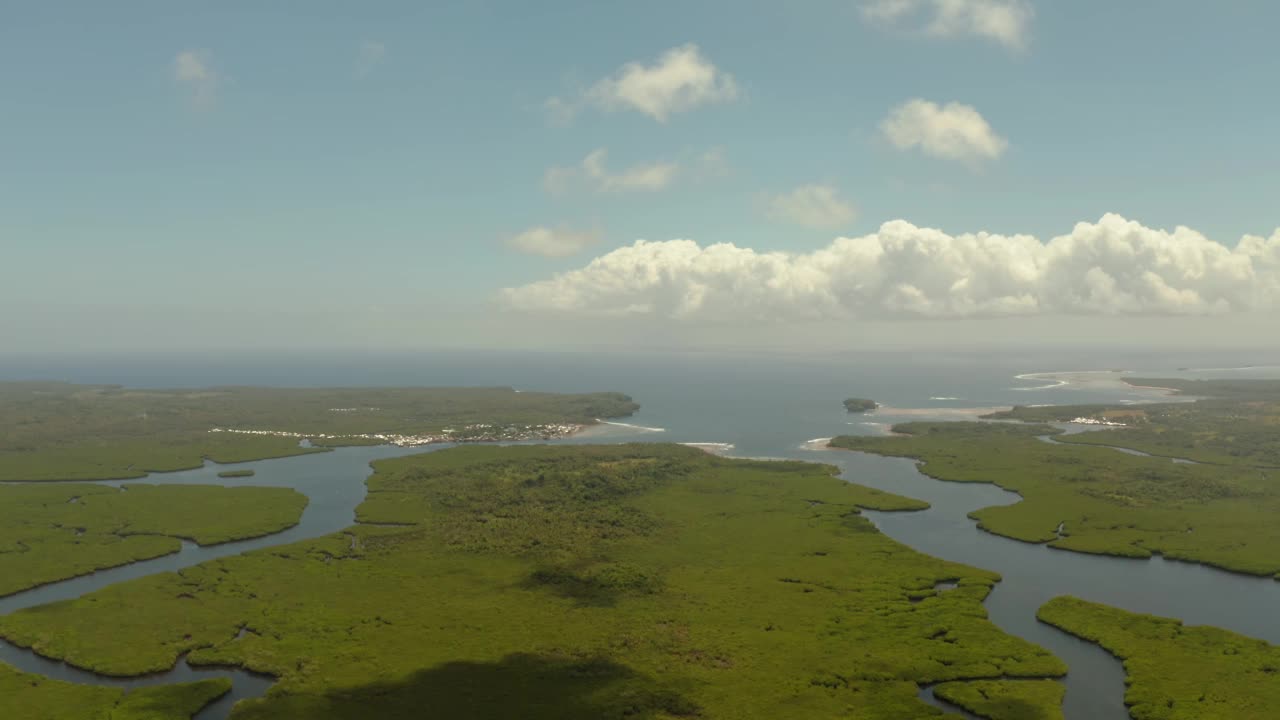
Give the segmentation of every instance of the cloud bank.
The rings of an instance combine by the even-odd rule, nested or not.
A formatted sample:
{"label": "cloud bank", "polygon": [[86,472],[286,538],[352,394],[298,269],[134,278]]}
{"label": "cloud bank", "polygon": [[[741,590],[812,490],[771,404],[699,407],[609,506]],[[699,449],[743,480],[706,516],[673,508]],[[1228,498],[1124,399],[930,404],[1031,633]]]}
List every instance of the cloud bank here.
{"label": "cloud bank", "polygon": [[500,300],[509,309],[533,312],[590,315],[644,315],[707,322],[1026,316],[1042,314],[1111,315],[1200,315],[1273,309],[1280,306],[1280,229],[1269,239],[1248,235],[1233,249],[1182,226],[1170,233],[1108,214],[1096,223],[1080,223],[1069,233],[1044,243],[1028,235],[965,234],[954,236],[899,220],[885,223],[878,232],[858,238],[839,238],[825,248],[806,254],[760,252],[726,243],[702,247],[692,241],[638,242],[601,256],[584,267],[536,283],[502,290]]}
{"label": "cloud bank", "polygon": [[703,105],[733,101],[740,95],[733,76],[720,70],[703,56],[695,44],[688,44],[665,51],[651,66],[636,62],[627,63],[612,75],[600,80],[575,99],[549,98],[544,105],[555,121],[568,122],[583,106],[592,106],[606,111],[625,110],[639,111],[663,124],[674,114],[691,110]]}

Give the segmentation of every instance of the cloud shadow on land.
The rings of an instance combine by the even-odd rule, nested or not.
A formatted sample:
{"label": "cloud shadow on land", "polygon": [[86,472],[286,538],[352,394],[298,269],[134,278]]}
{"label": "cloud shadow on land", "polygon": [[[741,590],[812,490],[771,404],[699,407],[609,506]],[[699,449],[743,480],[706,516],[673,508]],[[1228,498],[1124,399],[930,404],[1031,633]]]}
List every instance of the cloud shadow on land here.
{"label": "cloud shadow on land", "polygon": [[453,662],[423,670],[404,679],[316,695],[287,695],[251,703],[236,715],[241,720],[260,720],[301,717],[339,720],[447,718],[465,718],[469,720],[642,720],[661,717],[697,717],[698,707],[678,693],[660,686],[654,679],[607,659],[516,653],[492,663]]}

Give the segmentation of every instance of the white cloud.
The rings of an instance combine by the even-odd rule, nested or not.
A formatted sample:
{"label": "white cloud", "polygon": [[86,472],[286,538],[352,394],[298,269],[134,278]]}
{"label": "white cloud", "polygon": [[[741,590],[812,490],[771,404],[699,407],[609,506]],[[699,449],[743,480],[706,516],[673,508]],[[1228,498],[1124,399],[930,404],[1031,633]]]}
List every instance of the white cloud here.
{"label": "white cloud", "polygon": [[378,66],[384,62],[387,56],[387,49],[384,43],[373,41],[364,41],[358,48],[355,66],[355,73],[357,77],[365,77]]}
{"label": "white cloud", "polygon": [[863,15],[870,21],[882,24],[895,25],[911,20],[917,20],[921,29],[927,34],[944,37],[963,35],[973,35],[988,38],[1013,49],[1022,49],[1026,47],[1035,10],[1027,0],[871,0],[862,6]]}
{"label": "white cloud", "polygon": [[534,227],[508,239],[507,244],[511,248],[524,253],[540,255],[548,257],[563,257],[575,254],[598,242],[601,234],[594,231],[576,231],[562,226],[558,228]]}
{"label": "white cloud", "polygon": [[918,148],[926,154],[947,159],[972,161],[999,158],[1008,147],[1008,142],[996,132],[977,110],[971,106],[953,102],[943,106],[921,99],[914,99],[894,109],[882,123],[881,128],[888,140],[896,147],[903,150]]}
{"label": "white cloud", "polygon": [[922,0],[871,0],[862,6],[863,16],[870,20],[880,22],[893,22],[918,11],[923,3]]}
{"label": "white cloud", "polygon": [[215,102],[217,90],[222,80],[221,76],[213,69],[207,52],[196,50],[186,50],[175,56],[173,63],[173,73],[175,81],[184,88],[192,105],[201,108],[207,108]]}
{"label": "white cloud", "polygon": [[597,192],[657,191],[665,188],[673,182],[680,170],[679,164],[671,162],[660,162],[636,165],[617,173],[611,173],[605,166],[607,151],[602,148],[591,152],[576,166],[565,167],[559,166],[550,168],[544,173],[543,184],[545,190],[554,194],[564,193],[583,185]]}
{"label": "white cloud", "polygon": [[1103,315],[1196,315],[1280,309],[1280,229],[1269,239],[1249,236],[1232,249],[1182,226],[1171,232],[1155,230],[1110,213],[1096,223],[1080,223],[1069,233],[1044,243],[1027,235],[1006,236],[983,233],[953,236],[898,220],[884,224],[877,233],[855,238],[839,238],[826,247],[808,254],[761,252],[727,243],[702,247],[690,240],[639,242],[596,258],[586,266],[543,281],[501,291],[506,306],[523,311],[600,315],[635,314],[713,322],[787,321],[800,319],[845,320],[855,318],[948,318],[1058,314]]}
{"label": "white cloud", "polygon": [[636,62],[627,63],[612,75],[599,81],[575,99],[568,100],[558,97],[549,98],[543,105],[554,122],[564,123],[572,119],[581,108],[587,105],[610,111],[624,109],[639,111],[664,124],[673,114],[691,110],[703,105],[736,100],[740,93],[733,76],[724,72],[702,56],[697,45],[688,44],[667,50],[652,66]]}
{"label": "white cloud", "polygon": [[773,196],[768,200],[769,215],[773,218],[816,229],[835,229],[847,225],[853,221],[856,215],[854,208],[848,203],[840,199],[835,188],[823,185],[805,185],[786,193]]}

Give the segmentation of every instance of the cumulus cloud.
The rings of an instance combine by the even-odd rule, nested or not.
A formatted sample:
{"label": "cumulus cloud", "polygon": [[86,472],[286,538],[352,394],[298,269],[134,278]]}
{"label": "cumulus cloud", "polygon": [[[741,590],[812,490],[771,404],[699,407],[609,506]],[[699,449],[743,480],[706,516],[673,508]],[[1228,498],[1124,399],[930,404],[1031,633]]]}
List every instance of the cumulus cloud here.
{"label": "cumulus cloud", "polygon": [[598,242],[601,235],[595,231],[577,231],[563,226],[557,228],[535,227],[520,233],[508,239],[507,243],[509,247],[520,252],[548,257],[563,257],[575,254]]}
{"label": "cumulus cloud", "polygon": [[355,73],[357,77],[363,78],[370,74],[375,68],[383,63],[387,56],[387,48],[384,43],[373,41],[365,41],[358,47],[355,65]]}
{"label": "cumulus cloud", "polygon": [[974,107],[953,102],[943,106],[921,99],[914,99],[894,109],[882,123],[881,128],[888,141],[900,150],[918,148],[926,154],[946,159],[969,161],[999,158],[1009,146],[1007,140],[999,135]]}
{"label": "cumulus cloud", "polygon": [[1198,315],[1273,309],[1280,305],[1280,229],[1270,238],[1247,236],[1233,249],[1182,226],[1171,232],[1148,228],[1110,213],[1096,223],[1080,223],[1069,233],[1044,243],[1028,235],[967,234],[954,236],[899,220],[885,223],[876,234],[840,239],[810,254],[760,252],[726,243],[702,247],[693,241],[637,242],[597,258],[584,267],[538,282],[501,291],[508,308],[536,312],[609,315],[634,314],[712,322],[813,319],[892,318],[953,318],[1055,314],[1112,315]]}
{"label": "cumulus cloud", "polygon": [[195,107],[207,108],[215,102],[217,89],[221,82],[221,77],[212,67],[208,52],[196,50],[186,50],[176,55],[173,61],[173,75],[175,80],[186,92],[190,103]]}
{"label": "cumulus cloud", "polygon": [[681,167],[675,162],[660,162],[636,165],[616,173],[611,172],[606,168],[607,150],[600,148],[591,152],[576,166],[550,168],[544,173],[543,184],[545,190],[554,194],[562,194],[579,187],[584,187],[599,192],[611,193],[615,192],[656,191],[664,189],[674,181]]}
{"label": "cumulus cloud", "polygon": [[805,185],[788,192],[773,196],[768,199],[768,211],[770,216],[776,219],[815,229],[834,229],[845,226],[852,222],[856,215],[854,208],[848,203],[840,199],[835,188],[823,185]]}
{"label": "cumulus cloud", "polygon": [[973,35],[993,40],[1013,49],[1022,49],[1026,47],[1034,10],[1028,0],[871,0],[862,6],[863,16],[873,22],[886,25],[914,24],[929,35],[944,37],[963,35]]}
{"label": "cumulus cloud", "polygon": [[665,51],[653,64],[648,65],[638,62],[627,63],[612,75],[602,79],[573,99],[551,97],[543,105],[554,122],[563,123],[572,119],[581,108],[590,106],[609,111],[634,109],[664,124],[671,115],[692,110],[703,105],[733,101],[740,95],[734,76],[720,70],[703,56],[696,45],[688,44]]}

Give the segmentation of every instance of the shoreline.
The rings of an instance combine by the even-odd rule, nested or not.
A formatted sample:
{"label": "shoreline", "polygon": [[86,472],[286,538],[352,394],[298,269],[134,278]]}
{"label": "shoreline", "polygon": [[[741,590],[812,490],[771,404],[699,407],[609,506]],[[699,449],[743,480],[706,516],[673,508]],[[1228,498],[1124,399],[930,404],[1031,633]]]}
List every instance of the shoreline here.
{"label": "shoreline", "polygon": [[[210,465],[225,466],[241,465],[270,460],[286,459],[331,452],[344,447],[428,447],[438,445],[551,441],[591,436],[592,431],[600,432],[606,426],[615,426],[654,432],[666,432],[665,428],[650,428],[597,418],[593,423],[551,423],[529,427],[556,428],[556,432],[517,437],[454,437],[443,435],[401,436],[389,433],[379,434],[328,436],[322,433],[300,433],[291,431],[258,430],[213,428],[207,432],[296,438],[301,442],[310,443],[312,438],[337,440],[350,439],[374,441],[368,442],[337,443],[326,445],[300,445],[297,451],[277,452],[255,457],[222,461],[206,455],[201,457],[201,465],[158,470],[141,469],[118,475],[74,478],[16,479],[0,480],[0,485],[21,485],[51,483],[113,483],[147,479],[153,476],[183,473],[203,469]],[[398,442],[399,438],[416,440],[412,442]]]}
{"label": "shoreline", "polygon": [[[1154,550],[1138,544],[1130,545],[1146,554],[1141,555],[1123,554],[1114,552],[1086,550],[1055,545],[1063,536],[1041,540],[1031,540],[1006,534],[985,526],[974,514],[990,507],[1008,507],[1004,506],[990,506],[976,509],[966,515],[977,529],[996,537],[1024,544],[1041,546],[1051,550],[1090,556],[1149,562],[1158,559],[1165,562],[1172,562],[1204,567],[1241,577],[1280,582],[1280,572],[1265,571],[1255,572],[1231,567],[1212,561],[1170,556],[1164,551]],[[937,482],[965,485],[989,485],[1018,496],[1016,504],[1025,502],[1026,498],[1019,491],[1006,487],[996,480],[981,479],[977,480],[956,480],[936,476],[926,470],[928,463],[918,457],[907,455],[884,455],[868,451],[827,445],[827,450],[836,450],[884,458],[906,459],[915,464],[917,472]],[[1105,448],[1123,451],[1129,449],[1118,446],[1096,445]],[[1147,454],[1151,457],[1175,460],[1175,458]],[[902,433],[893,433],[898,436],[911,437]],[[1090,444],[1073,444],[1086,447]]]}
{"label": "shoreline", "polygon": [[[1190,400],[1195,399],[1174,388],[1132,384],[1124,376],[1132,374],[1133,370],[1077,370],[1075,371],[1052,371],[1025,373],[1014,376],[1016,380],[1031,380],[1052,382],[1054,384],[1030,387],[1015,387],[1010,389],[1017,391],[1029,391],[1050,390],[1072,386],[1089,386],[1107,388]],[[1104,376],[1088,378],[1081,376]]]}
{"label": "shoreline", "polygon": [[1170,396],[1182,396],[1182,391],[1175,388],[1171,388],[1156,386],[1129,384],[1130,383],[1125,383],[1130,387],[1136,389],[1140,389],[1161,391],[1161,393]]}

